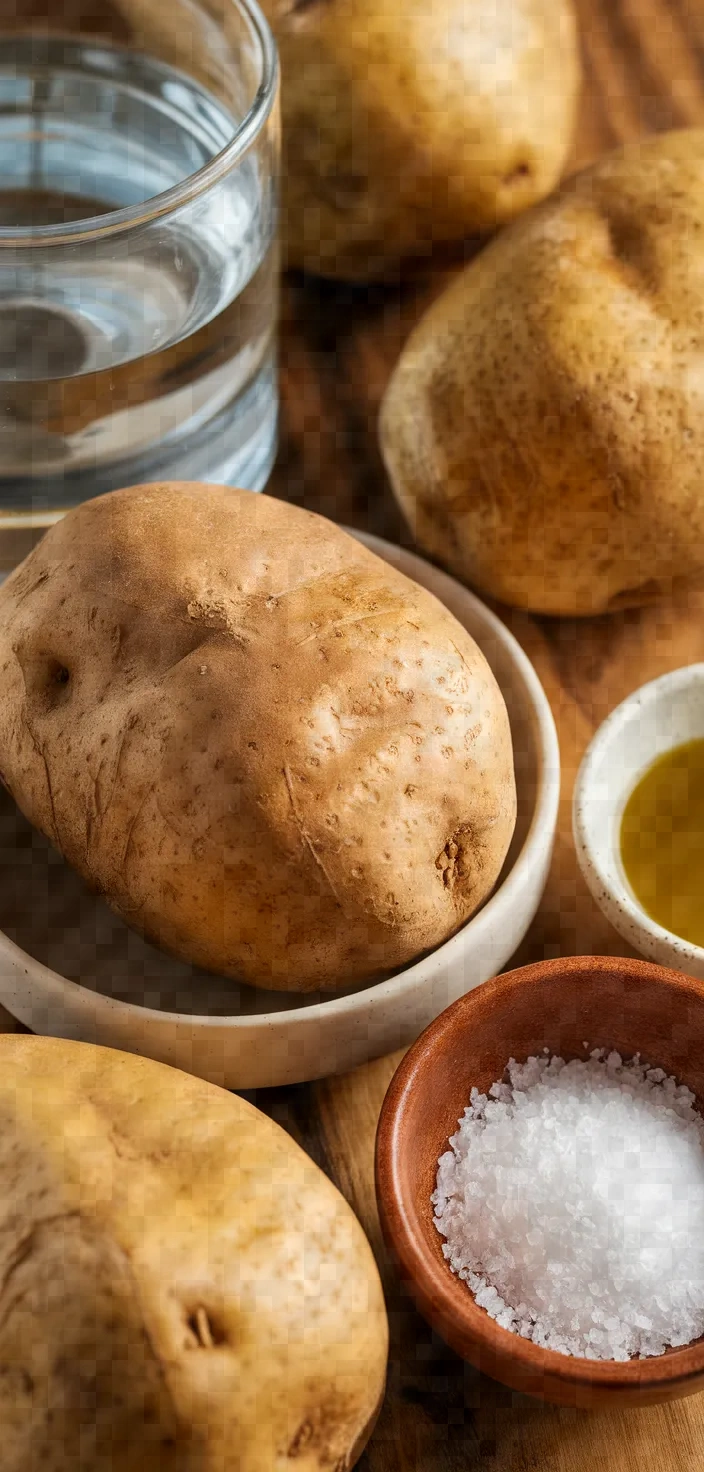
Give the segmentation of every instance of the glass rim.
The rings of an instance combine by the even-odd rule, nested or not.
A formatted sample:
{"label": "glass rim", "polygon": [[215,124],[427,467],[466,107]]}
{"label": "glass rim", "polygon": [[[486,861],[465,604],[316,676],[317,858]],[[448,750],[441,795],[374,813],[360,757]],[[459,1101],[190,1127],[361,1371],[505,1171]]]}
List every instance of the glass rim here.
{"label": "glass rim", "polygon": [[148,223],[174,211],[207,191],[234,167],[247,152],[269,118],[277,92],[279,68],[277,50],[272,31],[256,0],[226,0],[226,4],[242,12],[250,22],[260,47],[261,77],[252,104],[227,144],[205,164],[177,184],[141,202],[112,211],[107,215],[90,216],[76,221],[34,227],[29,231],[23,226],[0,226],[0,248],[32,248],[91,243]]}

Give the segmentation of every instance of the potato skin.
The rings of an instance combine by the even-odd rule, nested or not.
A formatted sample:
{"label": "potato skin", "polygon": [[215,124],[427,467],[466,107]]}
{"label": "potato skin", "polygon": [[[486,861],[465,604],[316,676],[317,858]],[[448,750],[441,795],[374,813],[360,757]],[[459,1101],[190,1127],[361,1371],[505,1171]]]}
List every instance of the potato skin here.
{"label": "potato skin", "polygon": [[387,389],[381,416],[381,443],[393,487],[421,546],[468,583],[507,603],[547,614],[588,615],[647,602],[680,584],[700,580],[704,571],[704,424],[701,411],[701,357],[704,346],[704,130],[683,130],[654,138],[617,152],[563,186],[555,197],[512,226],[452,283],[412,333]]}
{"label": "potato skin", "polygon": [[436,600],[324,519],[264,496],[216,487],[167,484],[128,489],[83,504],[54,527],[0,590],[0,769],[21,810],[124,918],[169,951],[212,970],[278,990],[331,989],[381,975],[442,942],[462,924],[491,890],[503,862],[516,818],[509,717],[493,675],[473,640]]}
{"label": "potato skin", "polygon": [[579,80],[578,48],[571,0],[368,0],[263,0],[263,8],[277,38],[282,68],[284,228],[288,263],[325,276],[362,281],[391,274],[404,258],[427,254],[432,245],[494,228],[547,194],[559,176],[571,138]]}
{"label": "potato skin", "polygon": [[241,1098],[163,1065],[107,1049],[53,1039],[2,1035],[0,1042],[0,1414],[3,1472],[205,1472],[343,1472],[361,1452],[383,1393],[388,1326],[379,1277],[363,1230],[337,1190],[285,1132]]}

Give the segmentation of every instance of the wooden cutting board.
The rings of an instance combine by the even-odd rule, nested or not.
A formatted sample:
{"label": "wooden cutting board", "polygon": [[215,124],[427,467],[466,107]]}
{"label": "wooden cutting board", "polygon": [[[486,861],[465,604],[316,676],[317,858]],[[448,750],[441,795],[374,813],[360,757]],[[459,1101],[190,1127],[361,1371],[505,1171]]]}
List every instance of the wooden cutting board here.
{"label": "wooden cutting board", "polygon": [[[596,1472],[701,1472],[704,1467],[704,1396],[641,1411],[588,1413],[551,1409],[506,1390],[466,1367],[434,1337],[400,1292],[381,1245],[373,1188],[373,1140],[381,1101],[398,1059],[399,1054],[321,1084],[257,1093],[254,1100],[288,1129],[342,1189],[359,1215],[377,1254],[387,1291],[391,1328],[388,1393],[376,1431],[360,1465],[361,1472]],[[390,496],[376,446],[375,425],[381,395],[402,343],[423,310],[478,244],[471,243],[396,288],[352,288],[294,278],[284,286],[281,366],[283,398],[282,447],[271,490],[341,521],[411,545]],[[600,721],[634,686],[667,670],[704,657],[704,594],[642,611],[586,621],[537,619],[500,610],[535,664],[550,699],[559,729],[564,777],[559,831],[548,886],[535,923],[514,964],[562,954],[629,951],[596,909],[578,873],[571,836],[570,804],[574,775],[583,750]],[[648,132],[704,122],[704,0],[579,0],[586,90],[571,168],[587,163],[609,148]]]}

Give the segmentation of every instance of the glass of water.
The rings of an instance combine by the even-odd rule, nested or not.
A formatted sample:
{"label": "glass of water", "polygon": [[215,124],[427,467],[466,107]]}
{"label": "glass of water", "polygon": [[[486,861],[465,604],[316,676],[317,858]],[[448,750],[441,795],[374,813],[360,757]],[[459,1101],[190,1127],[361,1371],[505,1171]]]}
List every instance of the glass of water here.
{"label": "glass of water", "polygon": [[22,22],[21,0],[0,32],[0,571],[18,560],[36,534],[73,503],[119,486],[155,479],[202,479],[261,489],[270,473],[276,442],[275,326],[278,270],[276,236],[279,143],[277,57],[271,34],[254,0],[109,0],[72,22],[68,0],[50,0],[47,15]]}

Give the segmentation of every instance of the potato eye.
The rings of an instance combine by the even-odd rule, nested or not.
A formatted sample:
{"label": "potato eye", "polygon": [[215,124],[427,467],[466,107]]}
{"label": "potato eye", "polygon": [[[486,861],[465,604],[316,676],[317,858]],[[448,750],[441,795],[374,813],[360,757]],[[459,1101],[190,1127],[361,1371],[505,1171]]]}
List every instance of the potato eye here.
{"label": "potato eye", "polygon": [[226,1334],[224,1328],[210,1311],[200,1304],[187,1318],[187,1326],[189,1333],[189,1342],[203,1348],[209,1349],[224,1344],[226,1340]]}
{"label": "potato eye", "polygon": [[529,162],[522,160],[515,165],[505,176],[503,180],[504,187],[511,188],[532,177],[532,169]]}
{"label": "potato eye", "polygon": [[40,678],[40,688],[43,698],[53,704],[65,691],[67,694],[71,679],[70,670],[63,662],[55,658],[49,658],[47,666],[46,662],[41,670],[36,671]]}

